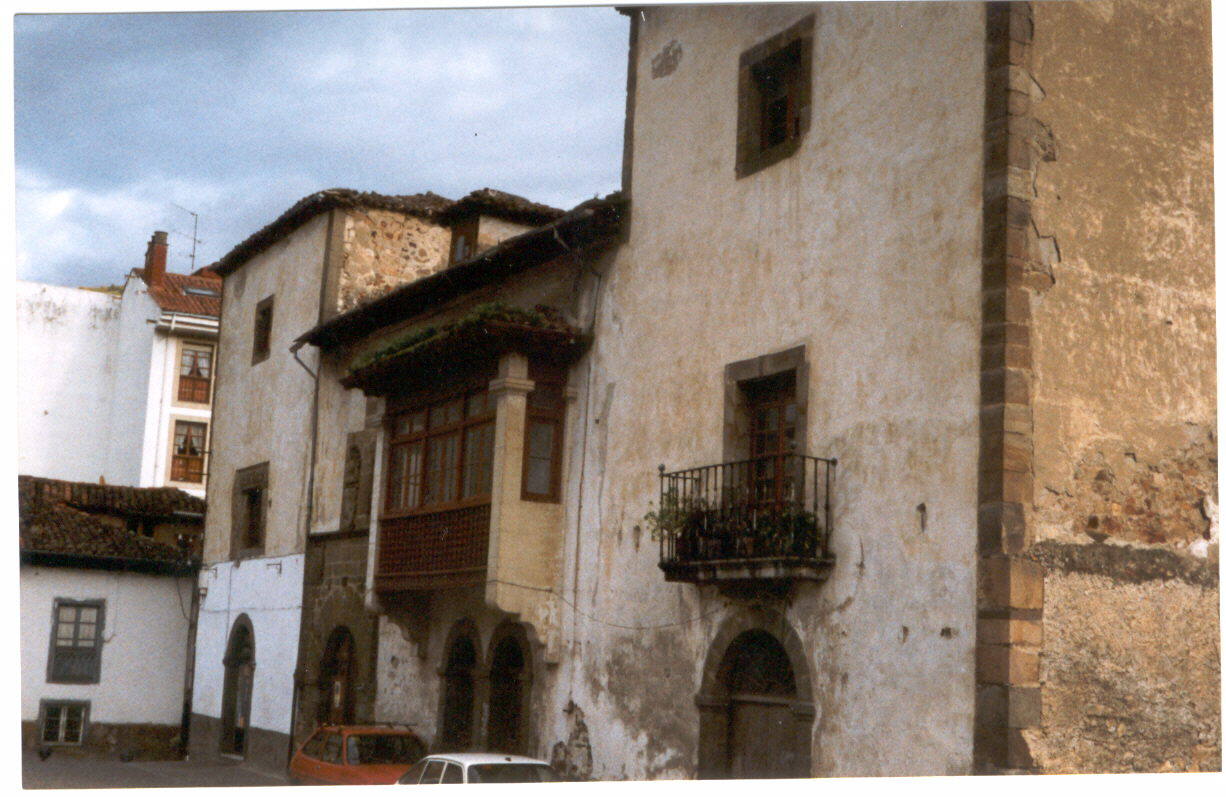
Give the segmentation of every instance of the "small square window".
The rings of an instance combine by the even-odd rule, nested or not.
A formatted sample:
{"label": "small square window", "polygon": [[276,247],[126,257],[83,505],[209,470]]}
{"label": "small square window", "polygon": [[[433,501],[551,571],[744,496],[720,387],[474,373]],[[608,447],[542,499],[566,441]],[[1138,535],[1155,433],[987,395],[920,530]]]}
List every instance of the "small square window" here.
{"label": "small square window", "polygon": [[789,156],[796,151],[809,126],[814,16],[810,15],[783,32],[743,53],[740,59],[736,172],[738,178],[747,176]]}
{"label": "small square window", "polygon": [[273,319],[274,297],[270,296],[259,302],[256,307],[254,323],[252,363],[254,365],[268,358],[270,351]]}
{"label": "small square window", "polygon": [[267,519],[268,503],[269,466],[266,462],[236,471],[233,484],[232,517],[232,551],[235,558],[263,553]]}
{"label": "small square window", "polygon": [[53,683],[69,683],[86,684],[99,682],[102,646],[103,604],[99,601],[86,602],[63,600],[57,600],[53,612],[53,623],[47,681]]}
{"label": "small square window", "polygon": [[41,721],[40,726],[40,736],[42,744],[67,745],[80,745],[85,737],[90,703],[86,701],[53,701],[43,700],[40,704]]}

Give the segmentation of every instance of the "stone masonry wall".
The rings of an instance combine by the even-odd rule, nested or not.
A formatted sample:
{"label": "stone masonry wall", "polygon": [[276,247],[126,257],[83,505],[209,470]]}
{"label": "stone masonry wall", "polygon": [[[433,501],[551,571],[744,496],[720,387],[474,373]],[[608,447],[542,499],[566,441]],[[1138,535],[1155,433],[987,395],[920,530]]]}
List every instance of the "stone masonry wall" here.
{"label": "stone masonry wall", "polygon": [[1032,174],[1032,216],[1024,244],[1033,265],[1030,346],[1033,363],[1033,500],[1027,508],[1028,562],[1042,566],[1041,723],[1022,732],[1037,769],[1050,773],[1220,769],[1220,641],[1218,627],[1217,459],[1209,4],[1198,0],[1164,3],[1117,0],[1105,3],[1033,3],[1031,129],[1045,144]]}
{"label": "stone masonry wall", "polygon": [[312,631],[301,635],[299,662],[299,704],[294,732],[296,742],[301,742],[316,727],[322,693],[320,687],[321,668],[326,646],[334,629],[344,625],[352,633],[354,644],[353,673],[351,683],[355,723],[368,723],[374,720],[376,655],[378,640],[376,616],[364,609],[364,585],[368,539],[366,534],[314,535],[308,540],[304,578],[303,627]]}
{"label": "stone masonry wall", "polygon": [[343,313],[385,293],[397,286],[431,274],[447,265],[451,234],[448,229],[416,217],[391,211],[355,208],[346,211],[343,235],[345,253],[339,280],[337,311]]}

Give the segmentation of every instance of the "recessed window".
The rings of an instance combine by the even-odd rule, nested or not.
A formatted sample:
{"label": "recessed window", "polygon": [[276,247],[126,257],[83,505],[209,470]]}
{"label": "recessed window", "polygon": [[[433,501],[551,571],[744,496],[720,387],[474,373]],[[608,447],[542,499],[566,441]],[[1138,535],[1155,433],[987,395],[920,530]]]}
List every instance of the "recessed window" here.
{"label": "recessed window", "polygon": [[199,422],[175,421],[170,480],[178,482],[193,483],[202,483],[204,478],[205,441],[207,434],[207,424]]}
{"label": "recessed window", "polygon": [[54,606],[50,657],[47,682],[84,684],[97,683],[100,677],[103,617],[103,603],[99,601],[84,601],[56,600]]}
{"label": "recessed window", "polygon": [[521,497],[528,500],[557,501],[559,496],[560,470],[565,403],[563,392],[565,375],[560,372],[533,373],[535,385],[527,400]]}
{"label": "recessed window", "polygon": [[269,468],[267,462],[236,471],[233,489],[232,518],[232,543],[235,557],[255,555],[263,552],[268,504],[268,488]]}
{"label": "recessed window", "polygon": [[259,302],[256,307],[254,323],[252,364],[258,363],[268,358],[270,350],[273,319],[274,297],[270,296]]}
{"label": "recessed window", "polygon": [[89,701],[49,701],[45,700],[40,702],[41,716],[41,743],[46,744],[69,745],[80,745],[84,739],[89,708]]}
{"label": "recessed window", "polygon": [[203,404],[208,404],[210,400],[213,350],[211,346],[191,344],[183,344],[180,355],[177,396],[178,401]]}
{"label": "recessed window", "polygon": [[738,132],[736,169],[738,177],[744,177],[784,159],[795,152],[809,125],[810,109],[813,16],[809,16],[790,28],[742,54],[738,90]]}

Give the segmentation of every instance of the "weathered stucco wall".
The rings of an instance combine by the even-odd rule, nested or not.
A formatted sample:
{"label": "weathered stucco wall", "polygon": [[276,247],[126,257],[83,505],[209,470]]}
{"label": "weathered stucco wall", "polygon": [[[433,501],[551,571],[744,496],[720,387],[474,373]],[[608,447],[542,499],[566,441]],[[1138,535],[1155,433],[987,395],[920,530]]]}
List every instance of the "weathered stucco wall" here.
{"label": "weathered stucco wall", "polygon": [[[593,778],[693,777],[699,744],[696,699],[711,645],[728,623],[751,621],[755,604],[774,608],[798,638],[815,696],[811,772],[822,776],[968,773],[973,692],[974,592],[984,14],[977,4],[836,5],[648,9],[639,24],[634,98],[630,235],[603,277],[593,353],[575,372],[582,428],[571,435],[564,598],[559,610],[569,642],[549,704],[547,743],[589,761]],[[658,499],[657,464],[675,470],[723,460],[725,365],[804,344],[809,369],[806,453],[839,459],[834,496],[834,573],[827,584],[798,586],[787,599],[726,599],[710,588],[665,583],[644,517]],[[796,154],[746,178],[735,179],[738,55],[814,12],[812,121]]]}
{"label": "weathered stucco wall", "polygon": [[[314,381],[288,350],[295,338],[318,321],[327,215],[321,214],[253,258],[225,280],[212,439],[212,459],[204,556],[208,564],[230,559],[232,493],[235,470],[270,461],[269,486],[264,554],[270,556],[302,552],[305,529]],[[269,358],[253,365],[251,357],[256,305],[268,296],[275,296]],[[312,369],[318,368],[318,352],[307,348],[297,355]]]}
{"label": "weathered stucco wall", "polygon": [[449,229],[413,216],[391,211],[355,208],[345,211],[343,232],[344,258],[339,280],[337,311],[344,312],[388,292],[392,288],[430,274],[447,265],[450,242]]}
{"label": "weathered stucco wall", "polygon": [[1034,501],[1028,523],[1037,546],[1030,555],[1045,565],[1042,728],[1026,732],[1037,764],[1045,772],[1220,769],[1220,691],[1216,515],[1217,471],[1210,38],[1208,2],[1116,2],[1034,3],[1033,75],[1039,87],[1032,112],[1048,142],[1048,156],[1037,166],[1031,242],[1044,269],[1032,299]]}
{"label": "weathered stucco wall", "polygon": [[16,282],[16,316],[18,367],[18,473],[92,483],[108,473],[108,446],[113,398],[112,379],[119,333],[121,303],[117,296],[100,292],[20,281]]}

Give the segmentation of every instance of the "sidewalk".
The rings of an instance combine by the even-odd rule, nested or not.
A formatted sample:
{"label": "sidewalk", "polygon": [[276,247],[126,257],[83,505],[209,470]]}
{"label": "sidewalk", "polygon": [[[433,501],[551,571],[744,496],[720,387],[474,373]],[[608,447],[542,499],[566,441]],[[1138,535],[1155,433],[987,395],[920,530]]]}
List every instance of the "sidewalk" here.
{"label": "sidewalk", "polygon": [[22,750],[22,786],[27,789],[64,788],[197,787],[252,786],[289,786],[286,776],[262,772],[237,761],[215,760],[198,762],[188,761],[135,761],[125,763],[114,757],[89,757],[54,753],[46,760],[40,760],[35,751]]}

